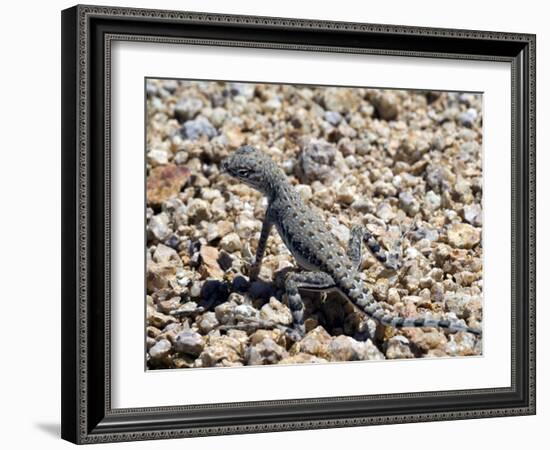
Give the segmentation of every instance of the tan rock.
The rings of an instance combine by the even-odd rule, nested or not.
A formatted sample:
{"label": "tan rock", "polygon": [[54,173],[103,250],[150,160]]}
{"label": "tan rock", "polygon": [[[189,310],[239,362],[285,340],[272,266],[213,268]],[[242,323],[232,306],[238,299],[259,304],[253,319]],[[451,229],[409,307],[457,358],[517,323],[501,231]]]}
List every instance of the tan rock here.
{"label": "tan rock", "polygon": [[369,95],[369,99],[373,104],[377,112],[380,117],[385,120],[393,120],[397,118],[399,114],[400,110],[400,106],[398,97],[392,91],[388,91],[378,92],[378,91],[372,94],[374,95]]}
{"label": "tan rock", "polygon": [[356,90],[333,88],[329,88],[324,91],[323,99],[326,110],[342,113],[347,113],[356,110],[359,106],[361,102],[361,98]]}
{"label": "tan rock", "polygon": [[386,351],[386,358],[391,359],[403,359],[414,358],[414,354],[412,353],[408,339],[403,336],[394,336],[388,340]]}
{"label": "tan rock", "polygon": [[277,329],[269,330],[263,329],[259,329],[253,333],[250,337],[250,344],[255,345],[259,343],[265,339],[268,338],[272,340],[279,345],[285,347],[286,342],[286,338],[284,334],[281,330]]}
{"label": "tan rock", "polygon": [[442,332],[438,331],[434,331],[424,332],[421,331],[420,333],[406,333],[410,334],[409,339],[419,348],[423,351],[426,352],[433,349],[438,349],[443,350],[447,342],[447,340]]}
{"label": "tan rock", "polygon": [[219,252],[216,248],[208,246],[202,246],[200,250],[200,256],[202,261],[201,268],[205,277],[210,278],[222,279],[224,274],[218,263]]}
{"label": "tan rock", "polygon": [[244,143],[245,137],[245,136],[239,128],[231,128],[225,132],[225,136],[226,136],[229,147],[235,149],[239,147]]}
{"label": "tan rock", "polygon": [[171,298],[167,300],[161,301],[158,304],[158,308],[162,313],[167,314],[171,311],[177,309],[180,305],[181,298],[177,296]]}
{"label": "tan rock", "polygon": [[291,325],[293,320],[290,310],[287,306],[283,304],[274,297],[271,297],[268,303],[263,306],[260,310],[260,316],[262,319],[285,325]]}
{"label": "tan rock", "polygon": [[229,234],[224,236],[221,241],[220,244],[221,248],[225,250],[230,253],[232,253],[240,249],[241,247],[241,242],[238,234],[236,233],[231,233]]}
{"label": "tan rock", "polygon": [[481,236],[480,230],[468,224],[462,223],[452,225],[448,230],[447,233],[449,244],[456,248],[461,248],[470,249],[477,245],[480,242]]}
{"label": "tan rock", "polygon": [[209,311],[205,313],[201,316],[197,317],[196,322],[198,326],[200,333],[207,334],[219,325],[219,323],[214,312]]}
{"label": "tan rock", "polygon": [[232,348],[222,344],[223,343],[218,343],[205,348],[199,357],[202,367],[224,367],[236,365],[236,363],[241,362],[241,356]]}
{"label": "tan rock", "polygon": [[190,171],[187,167],[181,166],[177,166],[173,164],[169,164],[152,168],[147,178],[147,204],[159,205],[166,200],[177,195],[188,180],[190,176]]}
{"label": "tan rock", "polygon": [[288,356],[287,351],[282,347],[269,338],[266,338],[259,343],[248,348],[246,354],[246,361],[248,365],[261,365],[276,364],[280,361]]}
{"label": "tan rock", "polygon": [[217,225],[219,236],[223,238],[224,237],[233,231],[234,227],[234,226],[231,222],[223,220],[217,222]]}
{"label": "tan rock", "polygon": [[147,323],[151,326],[159,329],[163,329],[167,324],[175,322],[177,320],[173,317],[156,311],[154,307],[147,307]]}
{"label": "tan rock", "polygon": [[191,199],[187,206],[187,214],[189,218],[190,222],[198,223],[203,220],[208,220],[211,218],[211,214],[210,207],[208,202],[202,199]]}
{"label": "tan rock", "polygon": [[331,337],[322,326],[319,326],[307,333],[303,339],[293,345],[290,351],[291,356],[300,353],[306,353],[326,359],[329,359],[330,355],[328,347],[331,341]]}
{"label": "tan rock", "polygon": [[399,302],[401,301],[400,297],[399,292],[395,287],[394,289],[393,287],[388,289],[387,294],[387,302],[392,305],[394,305]]}

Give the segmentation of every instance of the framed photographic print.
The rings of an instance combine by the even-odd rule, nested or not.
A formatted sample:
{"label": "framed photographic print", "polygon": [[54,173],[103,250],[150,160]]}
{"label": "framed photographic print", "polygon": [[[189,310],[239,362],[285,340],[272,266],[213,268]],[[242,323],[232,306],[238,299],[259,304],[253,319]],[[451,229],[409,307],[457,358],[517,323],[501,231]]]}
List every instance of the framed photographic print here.
{"label": "framed photographic print", "polygon": [[88,443],[535,414],[535,35],[89,6],[76,6],[62,12],[63,149],[62,437],[76,443]]}

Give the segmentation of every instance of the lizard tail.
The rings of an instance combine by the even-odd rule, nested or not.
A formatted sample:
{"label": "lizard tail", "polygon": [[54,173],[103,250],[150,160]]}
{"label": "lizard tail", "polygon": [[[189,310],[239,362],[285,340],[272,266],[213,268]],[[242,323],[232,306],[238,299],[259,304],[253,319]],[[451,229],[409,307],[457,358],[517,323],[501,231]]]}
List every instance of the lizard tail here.
{"label": "lizard tail", "polygon": [[370,292],[360,289],[356,286],[348,290],[340,288],[354,303],[370,317],[384,325],[396,328],[421,327],[434,327],[447,329],[451,332],[458,332],[462,331],[471,333],[477,336],[482,336],[482,330],[469,327],[457,321],[422,317],[402,317],[391,314],[384,310],[374,298]]}
{"label": "lizard tail", "polygon": [[417,327],[434,327],[447,329],[452,332],[458,332],[462,331],[471,333],[477,336],[481,336],[482,332],[480,329],[475,329],[467,326],[457,321],[446,320],[420,317],[407,317],[393,316],[385,312],[382,308],[377,308],[370,316],[384,325],[396,328]]}

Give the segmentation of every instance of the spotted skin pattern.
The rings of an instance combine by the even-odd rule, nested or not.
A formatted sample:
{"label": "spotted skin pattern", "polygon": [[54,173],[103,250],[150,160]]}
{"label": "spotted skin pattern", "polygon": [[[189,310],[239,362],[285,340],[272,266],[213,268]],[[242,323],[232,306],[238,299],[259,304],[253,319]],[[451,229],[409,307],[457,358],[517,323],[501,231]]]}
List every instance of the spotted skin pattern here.
{"label": "spotted skin pattern", "polygon": [[322,289],[337,288],[354,304],[370,317],[382,324],[396,328],[415,327],[437,327],[447,329],[452,332],[465,331],[480,336],[482,330],[472,329],[457,321],[443,320],[421,317],[401,317],[384,310],[362,283],[359,272],[361,257],[361,241],[365,242],[369,250],[377,259],[388,267],[395,270],[399,268],[399,262],[396,254],[383,250],[371,234],[360,227],[354,227],[351,232],[347,253],[342,249],[335,237],[328,229],[322,216],[313,209],[307,206],[299,193],[290,183],[283,172],[268,156],[250,146],[243,146],[222,162],[222,170],[259,191],[267,197],[268,204],[256,253],[255,261],[251,268],[251,279],[255,279],[259,273],[269,233],[274,225],[283,241],[298,263],[306,272],[290,273],[285,282],[288,304],[293,316],[294,333],[301,337],[305,334],[304,319],[304,306],[299,292],[299,288],[311,288]]}

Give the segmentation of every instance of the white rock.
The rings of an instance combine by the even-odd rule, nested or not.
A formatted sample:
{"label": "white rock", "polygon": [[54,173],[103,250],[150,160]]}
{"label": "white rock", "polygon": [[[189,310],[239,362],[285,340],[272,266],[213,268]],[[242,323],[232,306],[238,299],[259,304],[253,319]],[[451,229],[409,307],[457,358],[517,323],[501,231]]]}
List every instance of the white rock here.
{"label": "white rock", "polygon": [[384,202],[383,202],[379,204],[377,208],[376,215],[380,218],[385,221],[389,221],[395,217],[395,213],[393,212],[392,208],[388,203]]}
{"label": "white rock", "polygon": [[482,222],[482,210],[480,204],[475,204],[464,205],[464,217],[466,221],[475,226],[481,226]]}
{"label": "white rock", "polygon": [[153,166],[164,165],[168,163],[170,154],[168,150],[162,149],[151,149],[147,154],[148,162]]}
{"label": "white rock", "polygon": [[168,356],[172,348],[170,341],[166,339],[161,339],[154,345],[149,349],[149,354],[152,360],[162,360]]}
{"label": "white rock", "polygon": [[170,218],[168,214],[164,212],[162,212],[154,216],[150,219],[148,225],[149,229],[156,239],[162,241],[168,238],[172,232],[172,231],[169,225],[170,221]]}
{"label": "white rock", "polygon": [[428,206],[430,210],[435,210],[440,208],[441,204],[441,197],[438,195],[432,190],[431,190],[426,193],[425,198],[426,205]]}
{"label": "white rock", "polygon": [[239,236],[244,239],[249,239],[255,232],[259,230],[261,226],[261,222],[255,219],[252,219],[245,215],[240,215],[237,221],[236,230]]}

